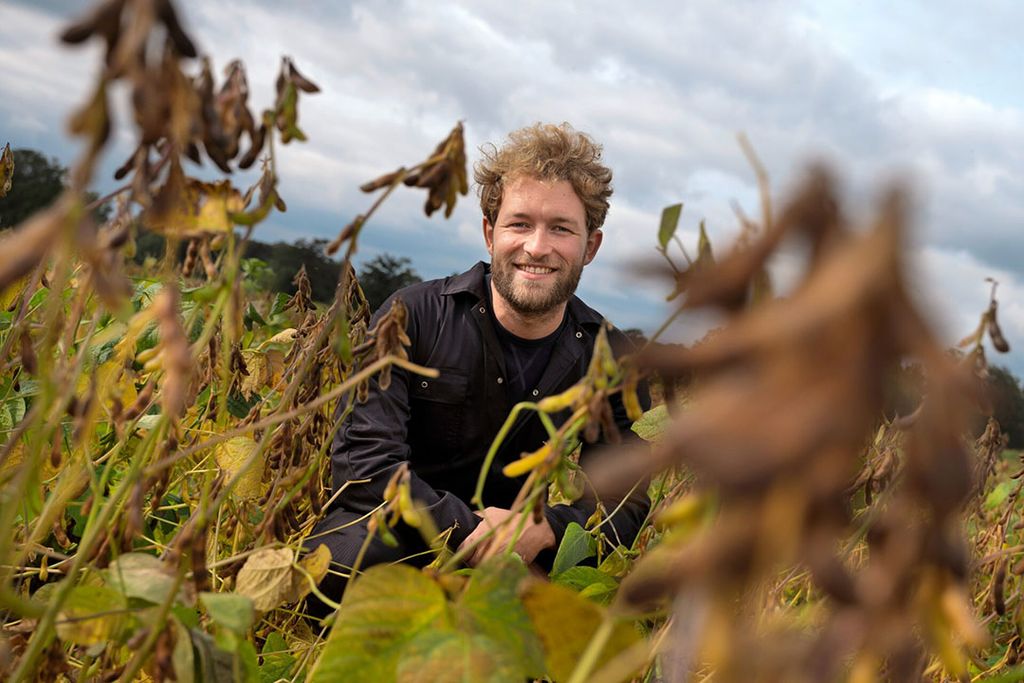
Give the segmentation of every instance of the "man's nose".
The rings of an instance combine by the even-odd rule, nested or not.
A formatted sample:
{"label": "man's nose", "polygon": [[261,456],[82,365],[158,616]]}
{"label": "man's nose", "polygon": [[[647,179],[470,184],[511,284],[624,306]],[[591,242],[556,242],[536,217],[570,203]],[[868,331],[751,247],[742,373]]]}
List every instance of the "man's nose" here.
{"label": "man's nose", "polygon": [[524,249],[532,258],[540,258],[546,256],[551,250],[550,237],[546,228],[542,227],[538,227],[531,232],[524,244]]}

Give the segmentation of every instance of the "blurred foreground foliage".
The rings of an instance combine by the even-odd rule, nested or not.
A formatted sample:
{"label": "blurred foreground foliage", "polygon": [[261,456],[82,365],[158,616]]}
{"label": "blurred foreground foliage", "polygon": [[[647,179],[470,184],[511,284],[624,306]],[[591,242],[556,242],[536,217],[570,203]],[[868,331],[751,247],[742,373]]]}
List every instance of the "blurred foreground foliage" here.
{"label": "blurred foreground foliage", "polygon": [[[657,237],[679,317],[696,308],[717,308],[726,323],[692,348],[662,344],[660,329],[641,353],[616,364],[602,337],[586,377],[564,394],[516,410],[573,411],[544,448],[512,465],[528,477],[509,523],[494,536],[510,535],[552,485],[560,496],[615,493],[641,482],[649,488],[653,512],[633,545],[622,546],[605,534],[608,509],[567,530],[548,577],[538,577],[512,555],[494,552],[474,570],[460,568],[399,475],[374,521],[382,537],[398,518],[419,526],[438,554],[425,572],[401,565],[370,567],[355,578],[337,611],[322,624],[305,617],[301,602],[334,567],[326,553],[298,551],[332,495],[326,475],[336,402],[357,399],[371,376],[395,365],[430,375],[406,360],[401,305],[368,330],[369,307],[350,264],[361,231],[381,203],[401,185],[427,190],[424,212],[450,211],[467,186],[461,123],[421,163],[380,176],[362,187],[378,197],[323,252],[345,251],[329,297],[314,292],[308,268],[297,269],[290,294],[259,292],[279,285],[250,251],[252,229],[286,204],[277,192],[276,145],[306,139],[298,118],[299,98],[318,90],[288,59],[283,60],[274,104],[256,117],[248,108],[244,67],[232,61],[218,90],[207,59],[186,74],[198,53],[169,0],[105,0],[63,34],[71,44],[99,36],[107,45],[105,64],[91,97],[70,121],[86,148],[56,200],[3,237],[0,272],[0,514],[0,667],[11,680],[522,681],[708,680],[729,681],[1018,680],[1024,626],[1021,473],[982,388],[985,374],[1007,384],[986,362],[985,347],[1008,350],[998,325],[995,291],[975,330],[953,354],[938,345],[903,289],[904,193],[893,187],[863,231],[847,226],[830,174],[814,168],[798,191],[775,209],[757,159],[743,142],[762,186],[761,217],[739,216],[744,232],[734,250],[714,249],[702,224],[694,256],[672,257],[682,205],[666,208]],[[125,182],[110,220],[97,221],[85,192],[112,127],[107,88],[117,81],[129,87],[138,148],[118,173]],[[609,395],[618,391],[651,446],[620,451],[584,478],[570,456],[580,438],[601,431]],[[804,240],[810,257],[796,290],[775,299],[765,263],[783,241]],[[185,163],[209,162],[225,171],[262,161],[262,176],[250,189],[188,177]],[[643,375],[658,381],[665,403],[640,416],[634,392]],[[164,240],[144,269],[132,261],[140,247],[138,223]],[[4,155],[0,188],[18,193],[17,178]],[[912,380],[895,409],[889,399],[901,376]]]}

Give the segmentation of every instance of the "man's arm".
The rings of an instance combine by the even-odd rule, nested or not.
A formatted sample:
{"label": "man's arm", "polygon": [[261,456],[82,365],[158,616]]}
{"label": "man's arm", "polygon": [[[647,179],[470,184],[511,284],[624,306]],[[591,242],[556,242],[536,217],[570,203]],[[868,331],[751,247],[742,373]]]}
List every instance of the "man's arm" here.
{"label": "man's arm", "polygon": [[[410,411],[409,390],[410,374],[402,368],[392,367],[391,382],[387,389],[381,389],[376,377],[371,379],[366,403],[355,403],[351,413],[336,433],[332,443],[331,454],[332,484],[336,492],[347,482],[368,479],[368,483],[350,485],[341,495],[341,503],[345,508],[358,512],[368,512],[381,504],[386,485],[398,467],[409,461],[411,450],[407,440]],[[455,526],[449,541],[455,547],[480,522],[467,504],[449,492],[435,489],[410,470],[411,495],[426,507],[440,530]],[[372,325],[390,308],[390,298],[373,317]],[[413,316],[410,310],[409,335],[415,335]],[[338,411],[344,410],[345,405],[339,405]]]}

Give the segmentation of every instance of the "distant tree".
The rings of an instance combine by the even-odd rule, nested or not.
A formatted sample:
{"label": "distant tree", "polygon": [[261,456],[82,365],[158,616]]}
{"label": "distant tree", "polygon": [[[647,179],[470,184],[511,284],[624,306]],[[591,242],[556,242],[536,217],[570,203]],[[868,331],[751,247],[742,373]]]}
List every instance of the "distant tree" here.
{"label": "distant tree", "polygon": [[1001,429],[1009,438],[1009,447],[1019,449],[1024,447],[1024,391],[1021,386],[1020,380],[1007,368],[998,366],[990,366],[988,383],[993,407],[993,415],[1000,425]]}
{"label": "distant tree", "polygon": [[313,300],[323,302],[329,302],[333,300],[341,271],[341,264],[327,256],[326,251],[327,240],[323,239],[303,240],[290,244],[281,242],[270,244],[254,241],[250,242],[244,254],[246,258],[257,258],[265,262],[273,276],[270,280],[271,290],[277,292],[294,293],[295,287],[292,281],[300,268],[304,265],[310,280]]}
{"label": "distant tree", "polygon": [[55,158],[48,159],[39,152],[29,149],[15,149],[13,153],[15,166],[10,193],[0,200],[0,228],[10,228],[17,224],[40,208],[50,205],[63,190],[66,170]]}
{"label": "distant tree", "polygon": [[[64,190],[68,170],[55,158],[47,158],[40,152],[30,149],[17,149],[13,151],[15,166],[10,193],[0,199],[0,229],[11,228],[38,210],[49,206]],[[100,223],[109,217],[110,210],[109,206],[101,206],[93,215]],[[90,191],[85,197],[86,202],[94,201],[98,196]]]}
{"label": "distant tree", "polygon": [[[278,242],[273,244],[252,240],[247,245],[243,255],[245,259],[257,259],[262,262],[259,275],[249,279],[252,285],[267,291],[291,294],[295,291],[293,279],[304,264],[310,281],[313,300],[327,303],[333,300],[341,271],[341,264],[327,256],[325,249],[328,241],[324,239],[302,240],[292,244]],[[135,262],[142,264],[147,257],[162,258],[165,250],[164,236],[141,228],[136,239]],[[177,261],[183,261],[187,250],[187,239],[178,245]]]}
{"label": "distant tree", "polygon": [[384,253],[365,263],[358,272],[358,280],[372,310],[376,310],[392,293],[402,288],[422,281],[421,277],[410,267],[412,261],[405,257],[397,257]]}

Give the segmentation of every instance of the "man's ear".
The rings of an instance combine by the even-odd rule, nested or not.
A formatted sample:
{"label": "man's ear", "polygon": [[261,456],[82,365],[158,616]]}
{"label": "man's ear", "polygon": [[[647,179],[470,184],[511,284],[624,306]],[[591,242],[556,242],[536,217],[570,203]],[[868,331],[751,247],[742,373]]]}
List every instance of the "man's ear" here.
{"label": "man's ear", "polygon": [[486,216],[482,220],[482,226],[486,247],[489,254],[493,257],[493,233],[494,229]]}
{"label": "man's ear", "polygon": [[603,232],[599,229],[595,229],[587,238],[586,252],[584,258],[584,265],[588,265],[593,260],[599,249],[603,239]]}

